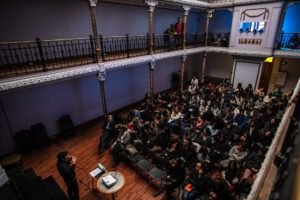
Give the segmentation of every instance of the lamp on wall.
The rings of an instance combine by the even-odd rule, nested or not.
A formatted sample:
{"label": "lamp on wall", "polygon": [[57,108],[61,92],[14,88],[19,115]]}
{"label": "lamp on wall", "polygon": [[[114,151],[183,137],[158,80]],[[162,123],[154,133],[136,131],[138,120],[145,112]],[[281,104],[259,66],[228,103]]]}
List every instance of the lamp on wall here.
{"label": "lamp on wall", "polygon": [[273,62],[273,57],[267,57],[264,62],[271,63]]}

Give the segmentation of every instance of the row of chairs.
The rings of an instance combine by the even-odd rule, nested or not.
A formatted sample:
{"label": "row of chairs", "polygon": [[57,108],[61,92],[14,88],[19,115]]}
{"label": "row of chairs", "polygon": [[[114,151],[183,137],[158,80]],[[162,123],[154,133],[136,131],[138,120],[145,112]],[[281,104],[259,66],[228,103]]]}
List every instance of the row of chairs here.
{"label": "row of chairs", "polygon": [[[29,130],[22,130],[17,133],[14,137],[17,147],[18,151],[22,153],[26,153],[30,151],[34,148],[39,148],[44,146],[50,143],[50,138],[48,134],[45,126],[41,123],[37,123],[37,124],[32,125]],[[59,117],[58,123],[60,130],[60,134],[62,134],[65,138],[69,137],[75,133],[75,128],[70,115],[66,115],[60,118]]]}
{"label": "row of chairs", "polygon": [[[151,180],[155,180],[160,182],[160,186],[158,187],[162,187],[163,183],[163,181],[166,177],[167,173],[166,170],[169,166],[170,165],[168,160],[162,157],[157,155],[153,152],[144,148],[146,147],[141,143],[137,142],[134,147],[138,150],[138,153],[134,155],[127,155],[127,159],[134,168],[135,168],[142,173],[146,175],[148,183]],[[178,191],[176,199],[179,199],[180,191],[181,187],[177,188]]]}

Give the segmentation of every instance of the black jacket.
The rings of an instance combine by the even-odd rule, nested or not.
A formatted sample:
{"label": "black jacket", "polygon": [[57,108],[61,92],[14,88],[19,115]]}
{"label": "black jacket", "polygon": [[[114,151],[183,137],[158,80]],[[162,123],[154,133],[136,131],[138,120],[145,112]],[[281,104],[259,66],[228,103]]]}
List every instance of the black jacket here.
{"label": "black jacket", "polygon": [[76,181],[76,174],[73,166],[69,166],[71,165],[67,162],[65,161],[58,161],[57,164],[57,168],[60,174],[63,178],[65,182],[67,185],[71,184]]}

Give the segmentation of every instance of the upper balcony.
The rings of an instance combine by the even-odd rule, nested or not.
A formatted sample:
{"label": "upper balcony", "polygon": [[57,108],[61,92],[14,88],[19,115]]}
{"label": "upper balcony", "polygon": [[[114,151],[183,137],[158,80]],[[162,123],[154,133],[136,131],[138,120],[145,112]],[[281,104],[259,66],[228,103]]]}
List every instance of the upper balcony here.
{"label": "upper balcony", "polygon": [[300,18],[300,3],[291,3],[287,6],[280,35],[278,40],[277,47],[278,50],[282,50],[292,52],[300,52],[300,20],[296,20]]}
{"label": "upper balcony", "polygon": [[[91,36],[88,38],[66,39],[48,40],[41,40],[37,38],[35,41],[9,42],[4,42],[0,43],[0,78],[5,78],[41,72],[82,65],[96,62],[96,47],[94,38]],[[104,37],[100,34],[101,57],[103,62],[114,60],[146,55],[149,54],[149,35],[143,35],[129,36],[128,34],[124,36],[116,36]],[[182,35],[172,35],[165,34],[161,35],[154,35],[154,53],[158,53],[181,50],[183,40]],[[229,42],[229,33],[208,33],[208,46],[228,47]],[[205,44],[205,33],[186,33],[186,49],[192,48],[201,47]]]}

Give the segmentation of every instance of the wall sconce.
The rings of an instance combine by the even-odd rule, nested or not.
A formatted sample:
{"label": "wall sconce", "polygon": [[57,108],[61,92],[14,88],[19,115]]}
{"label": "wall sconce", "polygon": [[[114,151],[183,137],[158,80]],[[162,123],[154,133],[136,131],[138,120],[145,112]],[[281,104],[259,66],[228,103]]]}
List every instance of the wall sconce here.
{"label": "wall sconce", "polygon": [[281,65],[287,65],[287,63],[283,58],[281,61]]}

